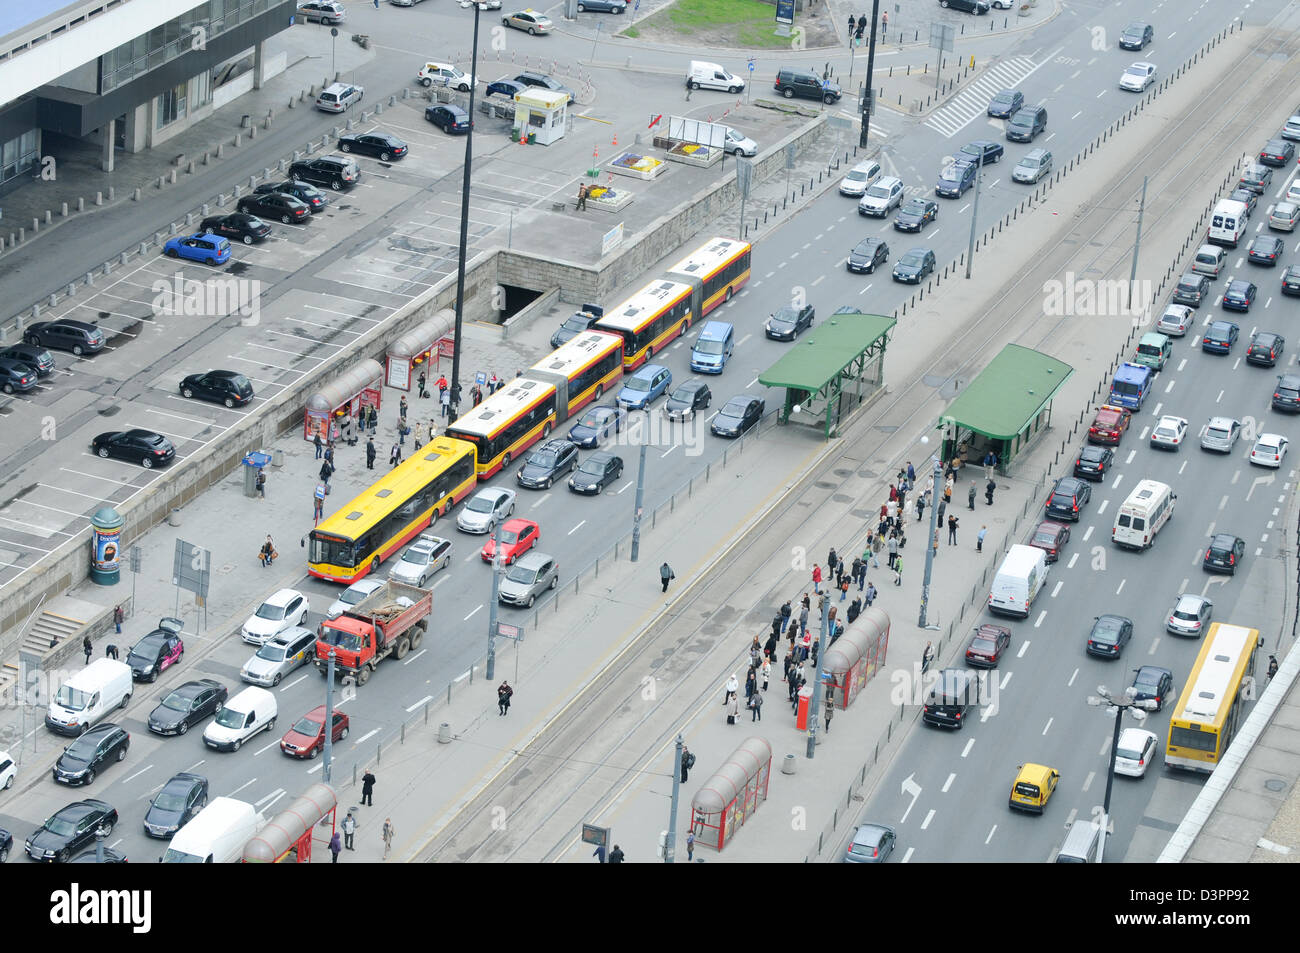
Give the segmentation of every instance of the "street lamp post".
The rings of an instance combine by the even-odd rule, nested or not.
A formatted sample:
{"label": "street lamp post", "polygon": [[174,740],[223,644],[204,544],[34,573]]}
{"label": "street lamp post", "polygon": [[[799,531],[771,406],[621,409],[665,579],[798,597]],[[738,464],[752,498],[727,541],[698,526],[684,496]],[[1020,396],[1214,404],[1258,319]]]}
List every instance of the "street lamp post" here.
{"label": "street lamp post", "polygon": [[938,502],[942,496],[941,482],[943,474],[943,467],[940,455],[935,454],[933,470],[933,492],[931,502],[931,512],[930,531],[924,544],[926,557],[918,622],[918,626],[923,629],[927,628],[927,620],[928,598],[932,574],[933,561],[935,553],[933,541],[938,528]]}
{"label": "street lamp post", "polygon": [[496,653],[495,652],[495,638],[497,634],[500,577],[503,563],[501,553],[501,533],[502,525],[498,522],[493,531],[493,557],[491,565],[492,579],[489,617],[488,646],[485,677],[489,682],[494,679]]}
{"label": "street lamp post", "polygon": [[1110,821],[1110,807],[1122,718],[1126,711],[1140,724],[1145,720],[1148,711],[1154,711],[1158,703],[1153,699],[1135,701],[1136,689],[1130,686],[1116,698],[1103,684],[1097,687],[1095,696],[1088,696],[1087,703],[1092,706],[1114,709],[1114,723],[1102,817],[1097,862],[1102,862]]}
{"label": "street lamp post", "polygon": [[829,613],[832,589],[829,585],[823,596],[817,660],[809,709],[809,724],[806,755],[810,759],[815,757],[817,726],[820,705],[821,675],[827,647],[827,639],[829,623]]}
{"label": "street lamp post", "polygon": [[865,82],[865,89],[866,93],[863,104],[862,123],[860,134],[860,148],[864,148],[868,145],[869,125],[872,110],[874,71],[874,62],[876,39],[876,25],[878,20],[879,0],[873,0],[869,36],[869,46],[867,70]]}
{"label": "street lamp post", "polygon": [[331,645],[327,656],[326,689],[322,780],[327,784],[331,782],[332,754],[333,695],[336,657],[336,649]]}

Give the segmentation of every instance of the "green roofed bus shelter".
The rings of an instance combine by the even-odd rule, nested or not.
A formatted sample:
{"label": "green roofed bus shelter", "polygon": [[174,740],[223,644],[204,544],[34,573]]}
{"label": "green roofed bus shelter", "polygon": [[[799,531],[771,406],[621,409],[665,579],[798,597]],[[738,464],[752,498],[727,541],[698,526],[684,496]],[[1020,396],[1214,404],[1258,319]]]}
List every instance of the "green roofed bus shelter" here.
{"label": "green roofed bus shelter", "polygon": [[982,464],[990,450],[997,456],[997,470],[1004,473],[1015,458],[1050,422],[1051,400],[1074,371],[1070,365],[1035,350],[1009,343],[950,405],[938,424],[944,430],[943,459],[959,468],[962,463]]}
{"label": "green roofed bus shelter", "polygon": [[875,398],[883,388],[883,361],[889,333],[897,322],[893,317],[861,313],[851,308],[842,308],[822,323],[816,325],[793,343],[784,356],[758,377],[763,386],[785,388],[785,395],[778,419],[783,423],[797,423],[822,429],[826,438],[836,435],[840,424],[852,411]]}

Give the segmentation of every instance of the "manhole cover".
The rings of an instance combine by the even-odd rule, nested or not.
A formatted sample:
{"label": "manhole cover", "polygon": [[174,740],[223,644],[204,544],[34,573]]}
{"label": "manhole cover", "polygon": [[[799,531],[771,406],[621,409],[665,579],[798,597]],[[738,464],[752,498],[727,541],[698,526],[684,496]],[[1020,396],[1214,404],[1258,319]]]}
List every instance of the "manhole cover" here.
{"label": "manhole cover", "polygon": [[845,494],[834,494],[832,497],[832,501],[838,503],[846,503],[851,502],[853,498],[849,495]]}
{"label": "manhole cover", "polygon": [[857,476],[864,478],[873,479],[879,475],[876,471],[865,468],[857,471]]}

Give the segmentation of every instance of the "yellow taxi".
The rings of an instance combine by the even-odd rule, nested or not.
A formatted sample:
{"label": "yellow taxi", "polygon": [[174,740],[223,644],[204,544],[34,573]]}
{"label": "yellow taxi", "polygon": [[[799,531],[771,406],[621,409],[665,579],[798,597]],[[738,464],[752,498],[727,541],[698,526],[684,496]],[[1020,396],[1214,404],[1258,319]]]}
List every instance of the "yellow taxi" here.
{"label": "yellow taxi", "polygon": [[530,8],[519,12],[504,16],[502,22],[506,26],[525,31],[531,35],[549,33],[553,27],[553,21],[548,17]]}
{"label": "yellow taxi", "polygon": [[1011,809],[1040,814],[1044,812],[1046,804],[1058,784],[1060,777],[1059,772],[1047,766],[1033,763],[1022,764],[1011,788],[1009,803]]}

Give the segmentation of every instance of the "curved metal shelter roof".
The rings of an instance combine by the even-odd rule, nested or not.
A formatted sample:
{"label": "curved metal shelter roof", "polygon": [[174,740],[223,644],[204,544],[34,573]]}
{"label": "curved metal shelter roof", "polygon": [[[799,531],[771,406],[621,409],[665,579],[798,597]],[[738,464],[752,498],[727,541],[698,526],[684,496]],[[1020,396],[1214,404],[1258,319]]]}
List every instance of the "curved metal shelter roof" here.
{"label": "curved metal shelter roof", "polygon": [[1033,421],[1073,373],[1072,366],[1048,355],[1020,345],[1008,344],[947,408],[941,419],[945,423],[953,423],[993,439],[1011,440]]}
{"label": "curved metal shelter roof", "polygon": [[812,392],[822,389],[889,333],[897,322],[893,317],[842,311],[831,315],[795,341],[784,356],[759,376],[759,382],[768,387],[784,387]]}

